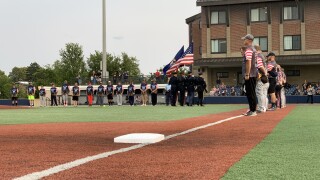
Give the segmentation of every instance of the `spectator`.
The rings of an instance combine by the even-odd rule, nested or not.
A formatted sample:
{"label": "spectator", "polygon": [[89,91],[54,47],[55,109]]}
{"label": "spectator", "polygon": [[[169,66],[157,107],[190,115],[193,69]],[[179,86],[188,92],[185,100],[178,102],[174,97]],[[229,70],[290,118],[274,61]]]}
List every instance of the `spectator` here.
{"label": "spectator", "polygon": [[307,102],[308,104],[309,100],[311,100],[311,104],[313,104],[313,96],[315,93],[314,94],[314,89],[311,84],[309,85],[308,86],[307,91],[308,99],[307,97]]}
{"label": "spectator", "polygon": [[155,75],[157,82],[159,81],[161,74],[157,68],[157,72],[156,70]]}
{"label": "spectator", "polygon": [[306,80],[305,80],[303,84],[302,85],[302,90],[305,96],[306,94],[307,96],[307,90],[308,84]]}
{"label": "spectator", "polygon": [[236,92],[234,87],[232,87],[230,92],[231,96],[236,96]]}
{"label": "spectator", "polygon": [[222,82],[220,88],[221,94],[222,96],[226,96],[227,92],[226,86],[225,86],[224,82]]}
{"label": "spectator", "polygon": [[128,84],[129,74],[127,70],[123,75],[124,77],[124,83],[127,84]]}

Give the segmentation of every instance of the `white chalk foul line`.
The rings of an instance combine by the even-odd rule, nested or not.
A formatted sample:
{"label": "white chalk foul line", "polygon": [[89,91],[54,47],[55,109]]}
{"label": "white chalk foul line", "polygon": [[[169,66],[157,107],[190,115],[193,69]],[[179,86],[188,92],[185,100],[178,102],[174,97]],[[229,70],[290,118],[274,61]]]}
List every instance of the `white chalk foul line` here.
{"label": "white chalk foul line", "polygon": [[[56,166],[49,169],[33,173],[13,179],[16,180],[36,180],[55,174],[84,164],[97,160],[109,157],[110,156],[126,152],[133,150],[139,149],[146,146],[151,145],[149,144],[137,144],[139,145],[135,145],[117,150],[103,153],[92,156],[90,156],[67,163]],[[203,129],[223,123],[229,121],[242,117],[244,116],[242,115],[238,116],[236,116],[232,117],[212,123],[197,127],[178,133],[167,136],[166,137],[164,141],[179,136],[187,134]]]}

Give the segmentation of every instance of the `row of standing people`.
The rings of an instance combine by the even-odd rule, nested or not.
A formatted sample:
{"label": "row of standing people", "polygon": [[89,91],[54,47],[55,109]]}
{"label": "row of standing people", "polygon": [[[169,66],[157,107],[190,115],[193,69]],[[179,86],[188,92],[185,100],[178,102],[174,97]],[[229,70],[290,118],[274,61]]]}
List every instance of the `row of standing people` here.
{"label": "row of standing people", "polygon": [[[261,49],[259,45],[253,45],[254,35],[249,34],[242,38],[244,41],[244,47],[241,48],[241,52],[243,57],[242,70],[243,77],[245,81],[244,85],[244,89],[247,97],[250,110],[243,115],[250,116],[255,116],[259,113],[267,112],[267,110],[272,111],[276,110],[278,106],[278,108],[282,108],[286,107],[286,102],[284,86],[286,82],[286,77],[284,71],[281,66],[276,63],[276,57],[275,53],[271,52],[265,57],[262,53]],[[271,103],[271,107],[268,107],[268,94],[270,97]]]}
{"label": "row of standing people", "polygon": [[[202,73],[199,73],[199,76],[195,77],[192,73],[193,72],[189,72],[187,77],[183,72],[180,77],[178,77],[176,72],[174,72],[171,77],[168,81],[168,88],[166,88],[166,101],[167,105],[169,105],[169,101],[171,101],[171,106],[176,106],[178,100],[180,106],[184,106],[185,104],[188,106],[193,106],[194,104],[194,100],[195,92],[199,93],[198,94],[198,105],[203,106],[204,91],[208,91],[206,89],[207,86],[205,81],[202,76]],[[186,98],[185,99],[185,94],[187,94]]]}

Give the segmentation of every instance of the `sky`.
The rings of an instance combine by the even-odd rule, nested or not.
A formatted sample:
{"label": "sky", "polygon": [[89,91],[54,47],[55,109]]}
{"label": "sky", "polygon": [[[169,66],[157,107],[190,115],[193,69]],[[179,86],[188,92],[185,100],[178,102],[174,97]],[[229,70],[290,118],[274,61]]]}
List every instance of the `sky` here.
{"label": "sky", "polygon": [[[24,67],[29,65],[33,62],[37,62],[42,66],[50,64],[59,59],[59,50],[64,48],[66,43],[79,43],[83,47],[85,59],[96,50],[102,51],[102,0],[0,0],[0,70],[5,71],[7,75],[15,67]],[[160,67],[170,62],[178,51],[184,44],[186,49],[188,45],[188,27],[184,20],[200,12],[200,8],[196,6],[196,0],[107,0],[107,52],[116,55],[120,55],[122,51],[127,53],[131,56],[135,56],[140,62],[140,68],[143,73],[153,72]]]}

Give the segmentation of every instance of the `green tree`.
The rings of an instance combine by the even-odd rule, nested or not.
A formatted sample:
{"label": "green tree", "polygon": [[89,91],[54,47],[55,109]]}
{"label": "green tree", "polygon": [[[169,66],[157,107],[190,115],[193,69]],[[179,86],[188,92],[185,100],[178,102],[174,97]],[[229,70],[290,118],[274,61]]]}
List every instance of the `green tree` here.
{"label": "green tree", "polygon": [[12,81],[10,79],[4,72],[0,70],[0,94],[1,92],[0,97],[2,99],[7,99],[11,97],[10,90],[12,85]]}
{"label": "green tree", "polygon": [[83,47],[76,43],[67,43],[65,47],[65,49],[60,50],[60,52],[61,60],[56,61],[53,66],[54,68],[54,72],[57,73],[57,77],[58,83],[62,83],[65,80],[71,82],[75,80],[75,78],[79,76],[84,77],[87,75],[87,71],[85,67],[86,65],[84,61],[84,57],[82,48]]}
{"label": "green tree", "polygon": [[27,78],[26,74],[27,70],[27,67],[14,67],[10,73],[9,74],[9,78],[10,78],[12,82],[25,81],[30,81]]}
{"label": "green tree", "polygon": [[34,62],[32,63],[27,67],[26,72],[26,78],[30,81],[34,81],[32,82],[36,81],[34,74],[39,71],[40,71],[41,67],[38,63]]}
{"label": "green tree", "polygon": [[100,70],[101,68],[100,69],[100,64],[102,60],[102,52],[97,51],[96,50],[94,54],[90,54],[89,58],[87,58],[87,63],[89,72],[96,71]]}
{"label": "green tree", "polygon": [[122,53],[121,56],[121,71],[124,72],[129,72],[130,76],[135,76],[140,75],[139,62],[136,58],[137,57],[129,57],[126,53]]}

